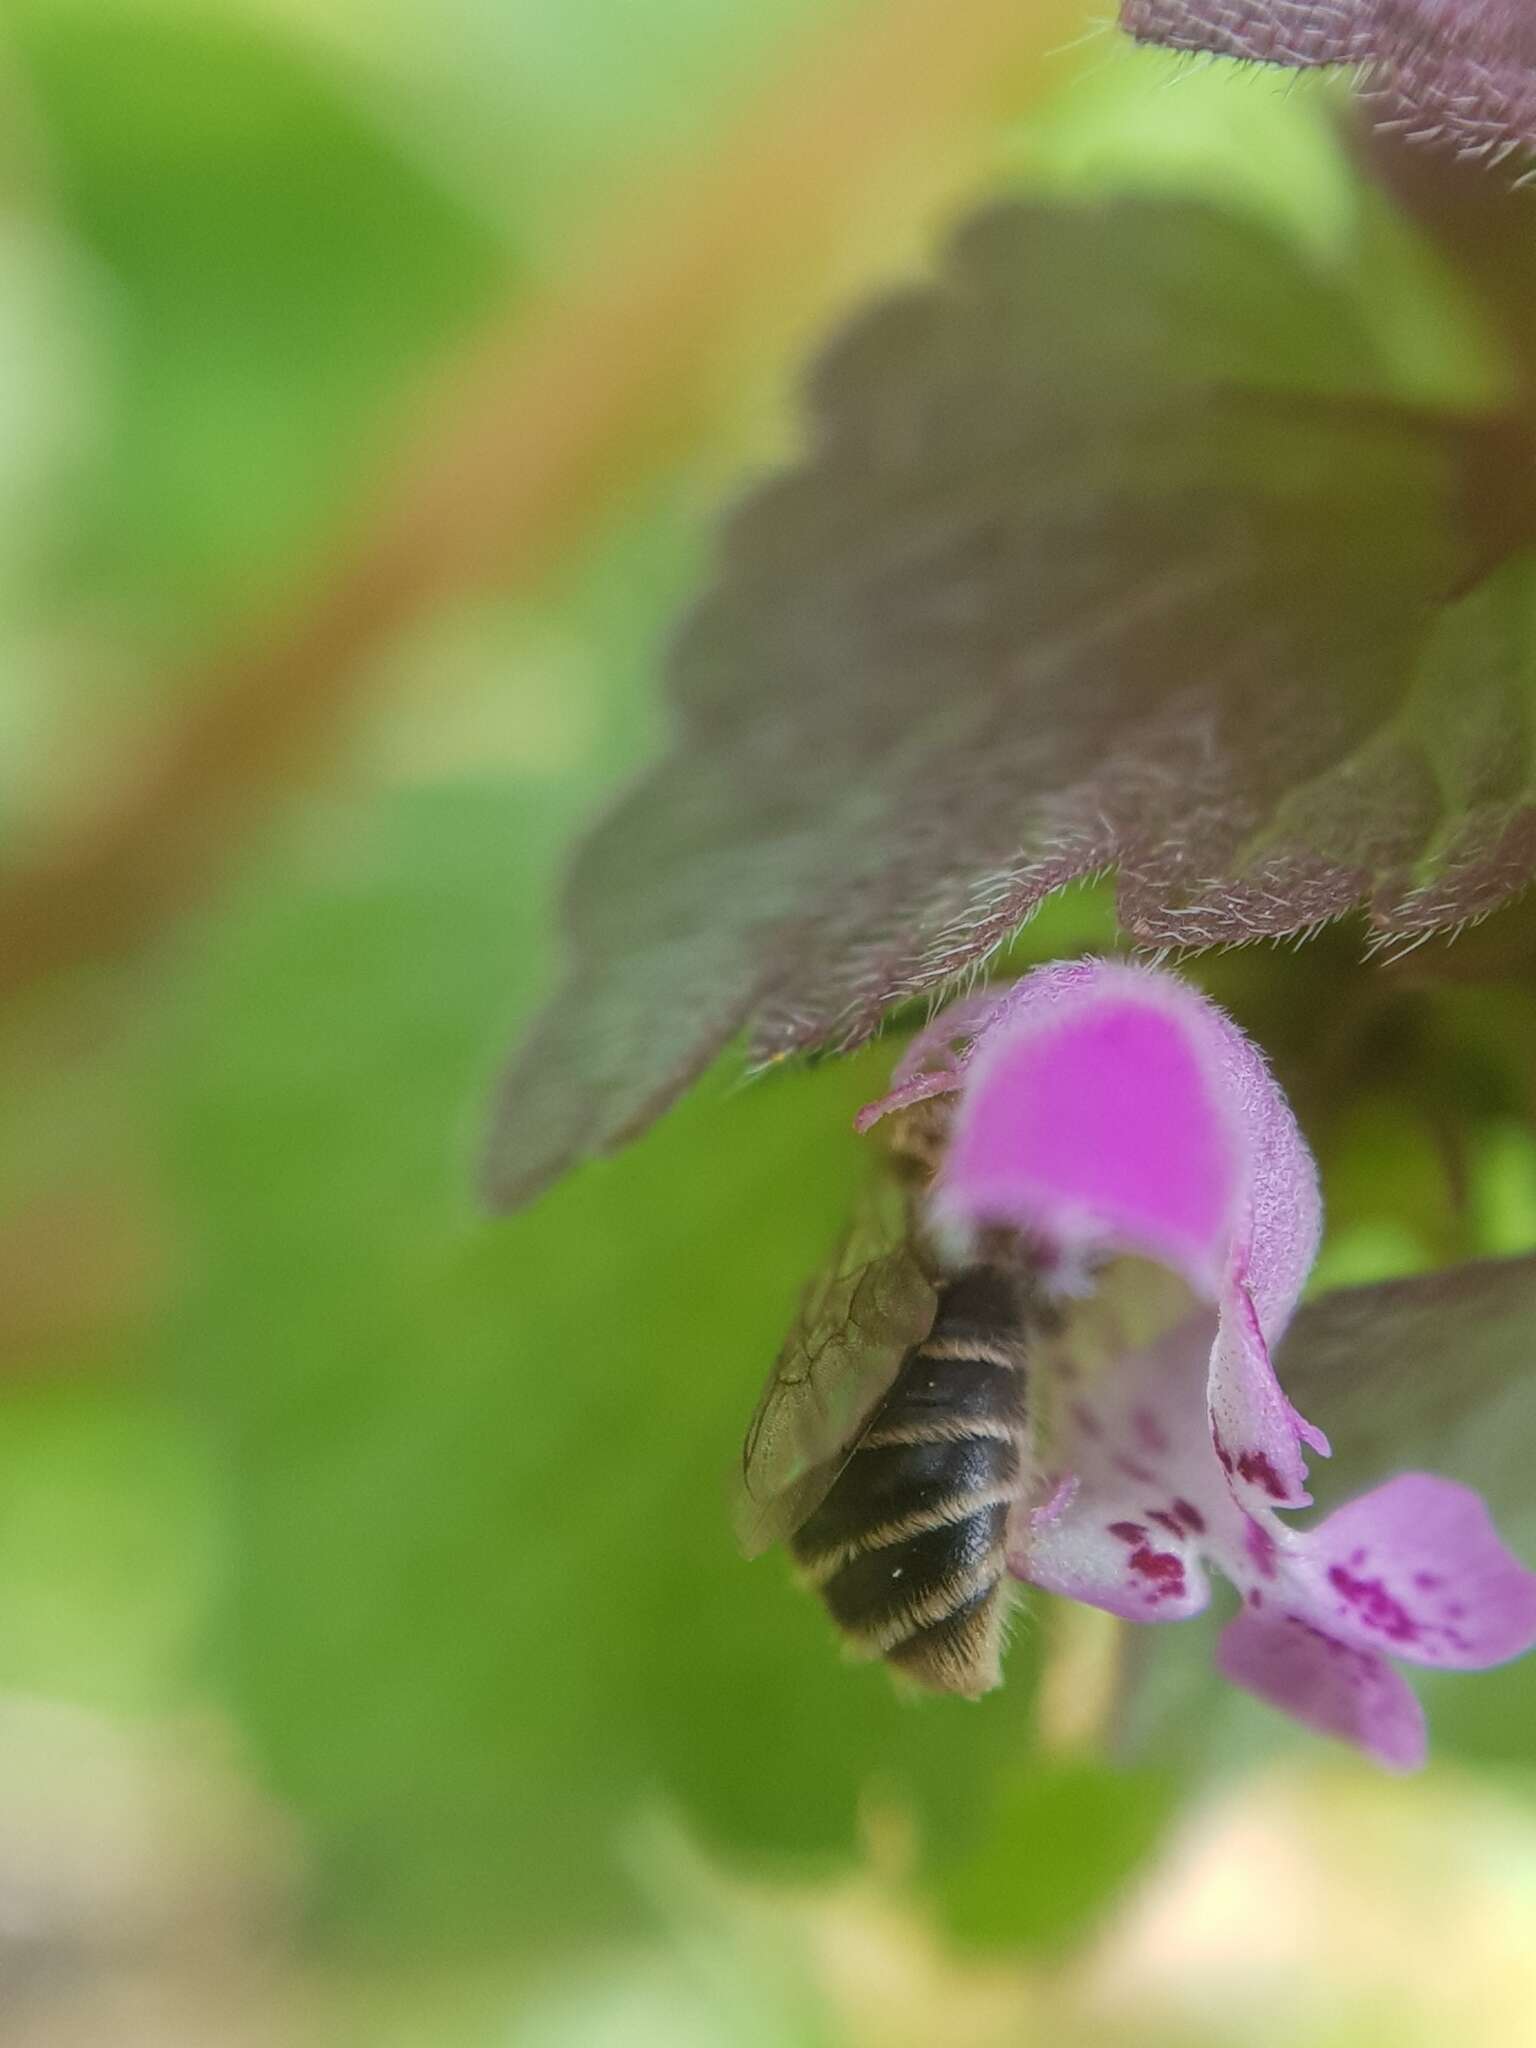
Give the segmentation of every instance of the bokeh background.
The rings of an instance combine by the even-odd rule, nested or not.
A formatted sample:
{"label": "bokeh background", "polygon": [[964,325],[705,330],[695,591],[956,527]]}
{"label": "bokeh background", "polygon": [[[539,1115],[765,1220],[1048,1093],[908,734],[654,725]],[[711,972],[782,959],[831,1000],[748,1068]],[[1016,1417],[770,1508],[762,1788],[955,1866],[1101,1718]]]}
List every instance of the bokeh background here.
{"label": "bokeh background", "polygon": [[[774,2048],[1522,2043],[1536,2023],[1536,1686],[1518,1671],[1444,1690],[1431,1771],[1397,1783],[1189,1680],[1207,1645],[1156,1660],[1092,1618],[1036,1608],[1015,1635],[1009,1687],[980,1705],[899,1702],[880,1673],[848,1668],[778,1562],[742,1563],[727,1518],[735,1447],[802,1281],[832,1238],[859,1166],[848,1123],[890,1050],[744,1087],[722,1072],[640,1144],[506,1222],[476,1209],[474,1163],[496,1064],[551,976],[559,863],[584,817],[663,733],[657,678],[668,625],[706,570],[712,511],[739,479],[793,445],[793,365],[838,308],[910,266],[957,205],[1006,181],[1047,190],[1197,189],[1376,272],[1382,326],[1408,384],[1472,391],[1485,366],[1416,252],[1351,181],[1326,89],[1137,56],[1072,0],[954,8],[823,0],[5,0],[0,9],[0,817],[12,960],[0,963],[0,2041],[7,2048],[231,2048],[289,2042],[377,2048]],[[1458,1111],[1458,1143],[1402,1114],[1390,1059],[1366,1060],[1321,1133],[1333,1224],[1320,1282],[1371,1278],[1536,1243],[1522,994],[1473,998],[1451,985],[1413,1027]],[[1348,934],[1313,951],[1216,962],[1210,981],[1284,1049],[1356,968]],[[1112,938],[1103,896],[1074,891],[1026,935],[1021,959]],[[296,633],[343,586],[339,657]]]}

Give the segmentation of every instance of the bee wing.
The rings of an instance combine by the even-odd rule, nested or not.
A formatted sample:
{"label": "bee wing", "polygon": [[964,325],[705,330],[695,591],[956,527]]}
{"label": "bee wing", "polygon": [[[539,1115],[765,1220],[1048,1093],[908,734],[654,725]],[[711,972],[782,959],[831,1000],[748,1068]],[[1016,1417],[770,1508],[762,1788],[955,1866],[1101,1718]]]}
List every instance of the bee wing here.
{"label": "bee wing", "polygon": [[868,1416],[893,1382],[905,1353],[931,1331],[937,1304],[936,1289],[910,1234],[905,1200],[898,1188],[885,1184],[872,1188],[828,1269],[809,1289],[764,1390],[744,1441],[736,1524],[743,1551],[752,1557],[792,1534],[830,1490]]}

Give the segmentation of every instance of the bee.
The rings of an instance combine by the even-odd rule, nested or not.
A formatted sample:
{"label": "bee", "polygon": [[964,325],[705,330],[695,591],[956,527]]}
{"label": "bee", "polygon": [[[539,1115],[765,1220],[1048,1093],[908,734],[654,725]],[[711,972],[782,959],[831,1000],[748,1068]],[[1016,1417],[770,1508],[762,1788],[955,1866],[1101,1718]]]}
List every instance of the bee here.
{"label": "bee", "polygon": [[936,1099],[891,1120],[890,1173],[874,1184],[830,1271],[809,1294],[771,1374],[743,1444],[739,1533],[748,1556],[785,1542],[803,1580],[818,1593],[855,1656],[879,1659],[922,1688],[977,1698],[998,1684],[1011,1583],[1007,1566],[1012,1526],[1039,1489],[1028,1377],[1035,1343],[1054,1323],[1029,1248],[1010,1233],[993,1233],[960,1259],[937,1247],[922,1222],[921,1197],[942,1156],[950,1105]]}

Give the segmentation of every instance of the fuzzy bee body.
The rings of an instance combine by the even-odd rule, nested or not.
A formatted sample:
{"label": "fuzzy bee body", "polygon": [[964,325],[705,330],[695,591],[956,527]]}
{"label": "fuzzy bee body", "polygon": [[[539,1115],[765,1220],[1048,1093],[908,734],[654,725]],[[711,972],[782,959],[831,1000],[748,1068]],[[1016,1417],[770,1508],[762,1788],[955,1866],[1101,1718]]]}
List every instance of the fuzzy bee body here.
{"label": "fuzzy bee body", "polygon": [[1002,1229],[983,1234],[961,1258],[929,1231],[924,1201],[948,1144],[951,1103],[932,1099],[890,1119],[884,1134],[886,1171],[871,1178],[835,1259],[807,1293],[757,1406],[743,1448],[737,1531],[748,1556],[783,1543],[857,1656],[883,1659],[896,1673],[927,1689],[976,1698],[998,1684],[1011,1577],[1007,1557],[1024,1533],[1020,1517],[1041,1497],[1030,1374],[1032,1354],[1057,1325],[1040,1262],[1020,1236]]}
{"label": "fuzzy bee body", "polygon": [[890,1387],[858,1435],[828,1492],[788,1539],[791,1553],[857,1654],[879,1657],[922,1686],[975,1697],[997,1684],[1007,1603],[1006,1547],[1009,1519],[1032,1475],[1027,1381],[1029,1308],[1022,1276],[1002,1265],[977,1265],[941,1283],[931,1331],[907,1352]]}

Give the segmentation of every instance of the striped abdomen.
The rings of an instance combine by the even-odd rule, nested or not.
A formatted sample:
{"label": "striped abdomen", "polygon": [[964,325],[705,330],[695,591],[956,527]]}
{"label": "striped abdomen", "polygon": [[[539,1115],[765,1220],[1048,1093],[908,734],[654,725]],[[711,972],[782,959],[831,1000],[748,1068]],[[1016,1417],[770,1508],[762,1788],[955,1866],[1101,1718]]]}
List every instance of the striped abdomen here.
{"label": "striped abdomen", "polygon": [[1008,1516],[1027,1480],[1026,1304],[1020,1279],[1001,1267],[980,1265],[943,1286],[930,1335],[907,1354],[888,1393],[873,1413],[831,1490],[791,1540],[792,1554],[854,1646],[868,1656],[881,1656],[923,1686],[975,1696],[997,1685],[1007,1597],[1005,1551]]}

